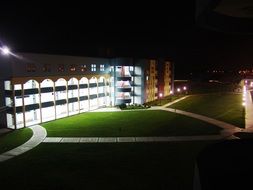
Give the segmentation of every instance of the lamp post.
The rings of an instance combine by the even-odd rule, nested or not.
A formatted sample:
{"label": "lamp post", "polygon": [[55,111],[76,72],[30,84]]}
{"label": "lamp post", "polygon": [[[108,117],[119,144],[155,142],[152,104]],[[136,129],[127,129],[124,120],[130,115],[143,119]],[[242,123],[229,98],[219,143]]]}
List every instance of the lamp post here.
{"label": "lamp post", "polygon": [[184,86],[183,89],[185,92],[185,94],[188,94],[187,87],[188,86]]}
{"label": "lamp post", "polygon": [[163,96],[163,93],[159,93],[160,104],[161,106],[161,100]]}

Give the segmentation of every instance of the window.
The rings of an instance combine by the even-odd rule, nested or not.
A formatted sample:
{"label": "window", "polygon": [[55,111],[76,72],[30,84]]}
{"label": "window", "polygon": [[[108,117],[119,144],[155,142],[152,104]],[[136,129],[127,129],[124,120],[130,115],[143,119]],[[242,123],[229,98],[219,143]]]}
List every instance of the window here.
{"label": "window", "polygon": [[94,71],[92,72],[96,71],[96,64],[91,64],[91,71]]}
{"label": "window", "polygon": [[131,71],[133,71],[133,66],[130,66],[129,69]]}
{"label": "window", "polygon": [[104,71],[105,69],[104,64],[101,64],[100,67],[100,71]]}
{"label": "window", "polygon": [[58,67],[58,72],[64,72],[64,65],[63,64],[59,64]]}
{"label": "window", "polygon": [[84,72],[88,69],[87,68],[85,64],[82,64],[81,67],[81,71]]}
{"label": "window", "polygon": [[75,70],[76,72],[76,64],[75,66],[74,64],[70,66],[70,71],[74,72]]}
{"label": "window", "polygon": [[36,68],[35,64],[28,63],[27,66],[27,72],[35,72]]}
{"label": "window", "polygon": [[51,65],[49,64],[44,64],[43,69],[44,72],[50,72],[51,70]]}

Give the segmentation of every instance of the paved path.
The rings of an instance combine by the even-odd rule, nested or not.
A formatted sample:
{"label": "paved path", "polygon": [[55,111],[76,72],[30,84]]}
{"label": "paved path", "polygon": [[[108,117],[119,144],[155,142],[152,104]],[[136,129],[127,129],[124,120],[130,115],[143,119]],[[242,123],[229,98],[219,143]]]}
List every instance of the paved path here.
{"label": "paved path", "polygon": [[[30,150],[35,147],[42,142],[47,143],[110,143],[139,142],[165,142],[188,141],[213,140],[217,140],[227,138],[236,138],[232,134],[235,132],[241,131],[242,129],[230,124],[210,118],[205,116],[184,111],[175,109],[167,108],[165,107],[169,106],[186,98],[190,96],[186,96],[169,103],[162,106],[153,107],[149,109],[144,110],[162,110],[171,112],[183,115],[204,121],[220,127],[224,129],[222,135],[190,136],[184,136],[162,137],[92,137],[94,138],[88,137],[78,137],[74,138],[70,137],[47,137],[46,139],[47,134],[46,130],[41,125],[37,125],[30,127],[33,132],[33,136],[27,142],[20,146],[4,153],[0,155],[0,162],[7,160],[26,152]],[[121,111],[113,108],[110,109],[104,108],[103,111]]]}
{"label": "paved path", "polygon": [[245,129],[246,127],[245,131],[248,132],[253,132],[253,104],[252,97],[249,90],[248,92],[247,90],[245,97]]}
{"label": "paved path", "polygon": [[150,142],[169,142],[188,141],[194,141],[213,140],[219,140],[224,139],[224,137],[220,135],[204,135],[202,136],[182,136],[162,137],[73,137],[75,138],[69,137],[48,137],[44,139],[43,143],[125,143]]}
{"label": "paved path", "polygon": [[190,97],[190,95],[186,95],[188,96],[185,96],[181,98],[177,99],[174,101],[166,104],[161,107],[165,107],[165,108],[172,105],[173,104],[174,104],[189,97]]}
{"label": "paved path", "polygon": [[239,139],[239,138],[234,136],[233,134],[236,132],[246,131],[245,130],[234,125],[221,121],[205,116],[199,114],[191,113],[193,112],[188,112],[181,110],[176,109],[168,108],[167,107],[180,101],[191,96],[192,95],[188,95],[188,96],[183,97],[170,103],[166,104],[161,107],[157,107],[157,109],[158,109],[175,113],[183,115],[197,119],[205,122],[210,123],[219,127],[223,128],[222,132],[221,133],[222,136],[226,137],[226,139]]}
{"label": "paved path", "polygon": [[47,134],[46,129],[42,127],[39,125],[29,127],[31,128],[33,132],[33,136],[25,143],[11,150],[1,154],[0,157],[0,162],[6,161],[7,160],[24,153],[32,149],[38,145],[46,138]]}
{"label": "paved path", "polygon": [[221,121],[205,116],[198,114],[193,113],[180,110],[176,109],[168,108],[166,108],[163,107],[159,109],[162,110],[179,114],[194,118],[217,126],[224,129],[222,135],[225,136],[231,136],[233,133],[242,131],[243,129],[240,128],[234,125]]}

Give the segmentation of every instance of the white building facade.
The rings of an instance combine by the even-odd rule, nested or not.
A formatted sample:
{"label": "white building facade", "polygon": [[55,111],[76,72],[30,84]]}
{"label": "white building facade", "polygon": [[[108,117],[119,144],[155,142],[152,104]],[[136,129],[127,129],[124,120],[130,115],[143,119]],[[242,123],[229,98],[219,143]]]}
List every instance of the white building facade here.
{"label": "white building facade", "polygon": [[103,58],[79,57],[54,55],[36,54],[20,54],[20,58],[6,58],[0,62],[1,70],[1,85],[2,92],[0,97],[1,108],[5,108],[0,112],[2,121],[1,125],[8,128],[17,129],[81,113],[108,106],[115,106],[123,103],[130,104],[142,104],[146,101],[145,86],[147,78],[145,74],[148,67],[148,60],[127,58],[115,58],[111,59]]}

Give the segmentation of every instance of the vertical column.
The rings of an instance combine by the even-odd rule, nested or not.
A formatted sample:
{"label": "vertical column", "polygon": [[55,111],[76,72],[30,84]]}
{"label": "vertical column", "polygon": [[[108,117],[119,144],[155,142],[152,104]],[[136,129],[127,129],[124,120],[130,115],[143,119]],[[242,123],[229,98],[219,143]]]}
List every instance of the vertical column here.
{"label": "vertical column", "polygon": [[110,106],[112,106],[112,96],[111,87],[112,89],[111,84],[111,75],[108,80],[109,88],[109,94]]}
{"label": "vertical column", "polygon": [[13,101],[12,105],[13,109],[13,118],[14,122],[13,120],[14,124],[14,128],[17,129],[16,118],[16,110],[15,97],[15,93],[14,84],[12,84],[12,97]]}
{"label": "vertical column", "polygon": [[23,118],[23,122],[25,128],[26,126],[25,113],[25,108],[24,95],[24,86],[22,82],[21,86],[22,100],[22,106]]}
{"label": "vertical column", "polygon": [[171,62],[171,89],[174,95],[174,89],[175,91],[174,86],[174,72],[175,66],[173,62]]}
{"label": "vertical column", "polygon": [[135,65],[133,65],[133,93],[132,91],[133,95],[132,93],[133,99],[133,104],[135,104]]}
{"label": "vertical column", "polygon": [[97,78],[97,80],[97,105],[99,108],[99,88],[98,83],[99,85],[98,80]]}
{"label": "vertical column", "polygon": [[107,82],[105,77],[104,79],[104,85],[103,89],[104,95],[104,99],[105,101],[104,100],[106,106],[107,104]]}
{"label": "vertical column", "polygon": [[38,87],[39,95],[39,102],[40,116],[40,123],[42,123],[42,109],[41,96],[41,83],[39,83],[39,89]]}
{"label": "vertical column", "polygon": [[113,69],[114,67],[113,73],[114,71],[114,105],[116,105],[117,104],[116,99],[117,94],[116,89],[117,81],[116,83],[117,79],[116,72],[116,67],[114,64]]}
{"label": "vertical column", "polygon": [[56,105],[56,93],[55,82],[53,82],[53,87],[54,101],[54,106],[55,116],[55,120],[57,118]]}
{"label": "vertical column", "polygon": [[69,100],[68,91],[68,81],[66,79],[66,87],[67,97],[66,101],[67,105],[67,116],[69,116],[69,102],[68,98]]}
{"label": "vertical column", "polygon": [[80,113],[80,91],[79,84],[80,86],[80,81],[78,79],[78,105],[79,115]]}
{"label": "vertical column", "polygon": [[88,80],[88,85],[87,83],[88,87],[88,109],[90,112],[90,91],[89,78]]}

